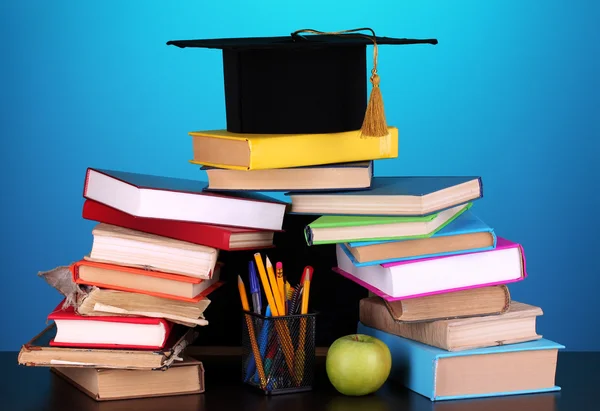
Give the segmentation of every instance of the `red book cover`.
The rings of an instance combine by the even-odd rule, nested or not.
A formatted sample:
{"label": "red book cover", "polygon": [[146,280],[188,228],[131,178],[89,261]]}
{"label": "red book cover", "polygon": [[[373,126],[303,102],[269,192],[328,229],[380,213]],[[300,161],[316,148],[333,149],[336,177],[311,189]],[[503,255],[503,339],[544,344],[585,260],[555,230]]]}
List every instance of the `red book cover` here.
{"label": "red book cover", "polygon": [[127,345],[96,343],[80,343],[58,342],[51,340],[49,344],[52,346],[67,347],[84,347],[113,349],[118,348],[133,349],[154,350],[163,349],[167,341],[174,324],[162,318],[123,316],[82,316],[76,313],[73,306],[62,309],[64,300],[47,316],[48,320],[59,321],[91,321],[117,323],[157,325],[163,325],[165,332],[164,338],[160,345],[152,346]]}
{"label": "red book cover", "polygon": [[[242,234],[260,232],[260,230],[232,227],[174,220],[167,220],[134,216],[92,200],[85,200],[82,215],[86,219],[131,229],[175,239],[228,251],[233,250],[230,246],[230,239],[232,234]],[[240,247],[234,249],[241,250],[267,248],[273,248],[272,244],[264,247],[256,246],[246,248]]]}

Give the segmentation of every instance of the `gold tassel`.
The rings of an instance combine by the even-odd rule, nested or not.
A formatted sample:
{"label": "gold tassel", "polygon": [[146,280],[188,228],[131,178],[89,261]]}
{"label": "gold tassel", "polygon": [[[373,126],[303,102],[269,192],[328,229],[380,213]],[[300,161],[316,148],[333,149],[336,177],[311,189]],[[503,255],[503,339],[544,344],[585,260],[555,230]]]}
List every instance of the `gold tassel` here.
{"label": "gold tassel", "polygon": [[373,34],[370,36],[363,34],[356,34],[354,35],[370,39],[373,43],[373,66],[370,79],[372,86],[372,90],[368,102],[362,126],[360,131],[361,137],[376,137],[380,138],[388,135],[388,127],[386,122],[382,94],[380,88],[380,78],[377,72],[377,66],[378,50],[375,33],[370,27],[332,32],[324,32],[311,29],[303,29],[295,31],[292,36],[302,33],[309,33],[325,35],[338,35],[367,30]]}
{"label": "gold tassel", "polygon": [[379,76],[374,68],[370,79],[372,84],[372,90],[369,99],[365,115],[361,129],[361,137],[383,137],[388,135],[388,127],[386,121],[382,95],[379,84],[380,80]]}

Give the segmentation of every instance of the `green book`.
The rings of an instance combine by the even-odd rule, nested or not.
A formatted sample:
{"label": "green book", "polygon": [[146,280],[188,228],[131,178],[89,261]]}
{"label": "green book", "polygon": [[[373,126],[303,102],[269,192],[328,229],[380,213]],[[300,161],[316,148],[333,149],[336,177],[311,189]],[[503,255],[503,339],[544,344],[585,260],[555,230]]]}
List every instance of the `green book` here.
{"label": "green book", "polygon": [[471,207],[473,203],[467,203],[426,216],[388,216],[368,216],[325,215],[320,217],[305,227],[304,233],[307,244],[312,245],[355,242],[362,241],[386,241],[403,240],[430,237],[443,228]]}

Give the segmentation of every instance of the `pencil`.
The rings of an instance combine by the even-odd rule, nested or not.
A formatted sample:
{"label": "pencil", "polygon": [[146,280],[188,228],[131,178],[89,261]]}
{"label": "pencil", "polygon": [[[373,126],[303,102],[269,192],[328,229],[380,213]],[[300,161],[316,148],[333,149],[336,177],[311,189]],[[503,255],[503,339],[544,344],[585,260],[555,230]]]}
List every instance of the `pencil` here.
{"label": "pencil", "polygon": [[285,310],[282,304],[283,300],[280,295],[279,291],[279,287],[277,283],[272,265],[267,255],[266,260],[266,267],[268,278],[270,283],[271,289],[276,306],[277,304],[277,309],[280,315],[285,315]]}
{"label": "pencil", "polygon": [[259,375],[260,379],[261,387],[265,387],[266,383],[266,378],[264,372],[262,361],[254,332],[254,328],[250,316],[246,313],[250,311],[248,301],[244,284],[242,278],[238,274],[238,288],[240,295],[243,310],[245,311],[244,315],[246,319],[250,341],[256,365]]}
{"label": "pencil", "polygon": [[[289,329],[286,323],[273,319],[276,330],[279,336],[279,340],[285,355],[286,362],[291,373],[293,373],[294,367],[294,362],[293,358],[294,354],[294,350],[290,335]],[[270,288],[262,258],[260,253],[255,253],[254,256],[259,273],[260,278],[263,283],[263,288],[267,298],[268,302],[271,307],[272,315],[274,317],[280,316],[281,311],[279,309]]]}
{"label": "pencil", "polygon": [[[284,283],[283,276],[283,268],[281,262],[276,262],[276,278],[278,287],[284,315],[287,315],[286,304],[286,296]],[[267,265],[271,264],[267,257]]]}
{"label": "pencil", "polygon": [[[305,352],[304,354],[306,335],[306,317],[302,317],[300,320],[300,331],[299,336],[298,351],[295,357],[295,373],[297,380],[297,384],[300,385],[303,379],[305,363]],[[310,285],[311,277],[312,273],[308,266],[306,267],[303,275],[304,281],[302,287],[302,297],[300,314],[308,314],[308,305]]]}

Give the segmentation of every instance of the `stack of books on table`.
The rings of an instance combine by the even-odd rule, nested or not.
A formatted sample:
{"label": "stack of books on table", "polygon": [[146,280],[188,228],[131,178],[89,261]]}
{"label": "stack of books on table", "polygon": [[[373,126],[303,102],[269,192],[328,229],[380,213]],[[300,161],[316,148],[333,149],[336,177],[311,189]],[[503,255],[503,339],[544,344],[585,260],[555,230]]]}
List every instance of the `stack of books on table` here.
{"label": "stack of books on table", "polygon": [[18,360],[22,365],[50,367],[55,372],[97,400],[108,400],[204,392],[204,371],[202,363],[186,355],[185,348],[207,329],[208,321],[203,315],[211,301],[206,297],[223,284],[220,277],[222,265],[218,258],[221,250],[259,249],[272,246],[273,232],[281,227],[285,204],[252,198],[230,197],[203,193],[202,183],[188,180],[90,168],[85,175],[83,218],[97,222],[92,231],[93,241],[90,252],[74,263],[39,274],[65,297],[47,317],[52,323],[21,348]]}
{"label": "stack of books on table", "polygon": [[292,196],[292,210],[306,210],[324,215],[306,227],[306,238],[309,244],[335,243],[338,266],[333,270],[369,290],[371,296],[361,300],[358,332],[379,338],[390,347],[393,359],[392,378],[400,381],[409,388],[433,400],[502,395],[558,390],[554,382],[558,350],[565,347],[536,334],[536,318],[542,314],[542,308],[511,300],[508,285],[525,279],[527,275],[524,250],[521,245],[500,236],[473,213],[475,201],[483,196],[481,177],[383,177],[373,189],[358,194],[342,193]]}

